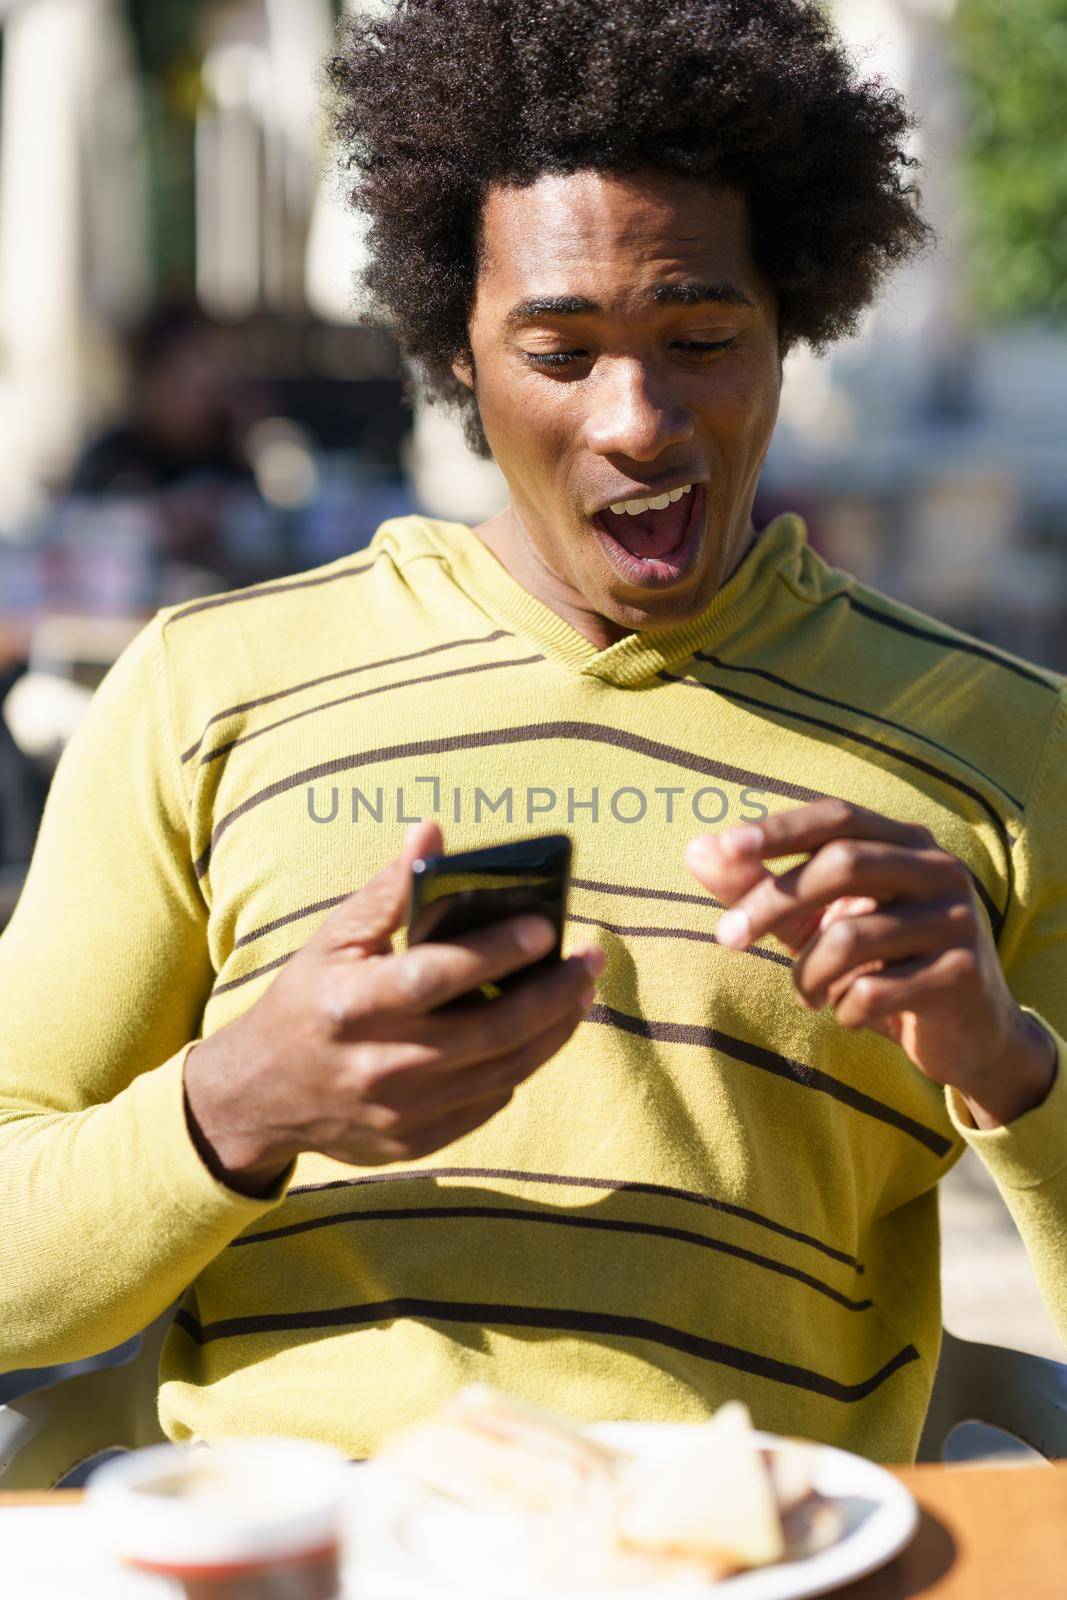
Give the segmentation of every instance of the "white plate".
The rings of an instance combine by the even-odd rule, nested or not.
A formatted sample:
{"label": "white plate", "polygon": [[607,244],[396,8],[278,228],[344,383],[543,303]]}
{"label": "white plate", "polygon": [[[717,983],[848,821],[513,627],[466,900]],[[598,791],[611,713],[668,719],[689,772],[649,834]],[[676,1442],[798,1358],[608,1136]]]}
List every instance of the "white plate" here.
{"label": "white plate", "polygon": [[[352,1559],[346,1575],[348,1591],[357,1598],[373,1594],[376,1600],[683,1600],[794,1600],[829,1593],[883,1566],[912,1539],[918,1522],[917,1505],[908,1490],[886,1470],[860,1457],[828,1446],[808,1445],[757,1432],[755,1438],[762,1447],[811,1454],[816,1490],[834,1502],[844,1518],[845,1532],[831,1547],[804,1559],[753,1570],[718,1583],[630,1588],[534,1587],[522,1581],[522,1542],[530,1526],[519,1519],[468,1510],[435,1497],[413,1500],[411,1490],[389,1474],[368,1466],[358,1472],[353,1500]],[[634,1453],[651,1456],[669,1454],[687,1424],[612,1423],[589,1426],[589,1434]]]}

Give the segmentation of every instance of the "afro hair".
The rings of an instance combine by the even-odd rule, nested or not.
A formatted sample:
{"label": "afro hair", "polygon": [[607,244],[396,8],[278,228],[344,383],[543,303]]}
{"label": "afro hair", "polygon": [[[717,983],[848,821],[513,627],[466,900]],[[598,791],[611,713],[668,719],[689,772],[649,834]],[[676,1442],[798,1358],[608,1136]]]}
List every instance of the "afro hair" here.
{"label": "afro hair", "polygon": [[817,350],[853,331],[887,271],[921,250],[931,233],[920,214],[907,146],[912,120],[899,93],[883,81],[862,79],[817,0],[400,0],[387,9],[347,18],[326,69],[342,166],[352,175],[351,202],[369,218],[370,263],[363,282],[429,397],[459,408],[472,446],[488,455],[474,396],[452,373],[453,360],[468,351],[468,320],[478,274],[480,209],[489,184],[529,184],[546,172],[663,170],[739,188],[747,198],[754,262],[777,297],[782,354],[802,340]]}

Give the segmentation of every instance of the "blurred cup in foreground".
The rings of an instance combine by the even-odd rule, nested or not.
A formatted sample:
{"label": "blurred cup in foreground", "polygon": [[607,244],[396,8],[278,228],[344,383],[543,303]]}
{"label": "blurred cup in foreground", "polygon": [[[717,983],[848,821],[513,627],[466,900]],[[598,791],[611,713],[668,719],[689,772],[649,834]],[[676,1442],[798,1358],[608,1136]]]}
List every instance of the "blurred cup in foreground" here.
{"label": "blurred cup in foreground", "polygon": [[180,1600],[336,1600],[340,1593],[340,1510],[350,1474],[344,1455],[325,1445],[299,1440],[228,1441],[209,1447],[154,1446],[108,1462],[91,1475],[86,1498],[103,1536],[121,1563],[158,1579],[160,1591]]}

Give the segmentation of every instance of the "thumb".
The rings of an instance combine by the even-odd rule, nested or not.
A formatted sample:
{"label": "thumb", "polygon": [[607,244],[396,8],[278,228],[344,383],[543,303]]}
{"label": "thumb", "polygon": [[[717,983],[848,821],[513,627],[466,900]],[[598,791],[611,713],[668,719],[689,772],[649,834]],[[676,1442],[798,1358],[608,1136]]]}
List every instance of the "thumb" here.
{"label": "thumb", "polygon": [[345,898],[322,923],[313,938],[319,948],[331,950],[351,949],[368,955],[391,952],[391,934],[406,921],[411,877],[411,863],[420,856],[440,853],[443,849],[443,835],[437,823],[429,819],[422,819],[408,827],[400,855],[386,865],[361,888]]}

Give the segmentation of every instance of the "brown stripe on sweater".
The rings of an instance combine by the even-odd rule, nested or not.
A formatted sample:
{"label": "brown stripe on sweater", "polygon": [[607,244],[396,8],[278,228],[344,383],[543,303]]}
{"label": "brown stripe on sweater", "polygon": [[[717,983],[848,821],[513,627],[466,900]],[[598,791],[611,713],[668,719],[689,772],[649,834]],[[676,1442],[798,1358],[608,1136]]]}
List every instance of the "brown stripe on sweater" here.
{"label": "brown stripe on sweater", "polygon": [[238,977],[214,986],[208,998],[208,1003],[217,998],[285,965],[298,951],[299,946],[282,955]]}
{"label": "brown stripe on sweater", "polygon": [[720,1030],[704,1025],[659,1021],[633,1015],[596,1002],[586,1014],[585,1021],[616,1027],[633,1035],[662,1042],[691,1045],[719,1051],[735,1059],[803,1086],[826,1094],[857,1111],[898,1129],[928,1148],[938,1157],[946,1156],[952,1148],[950,1140],[904,1113],[814,1067],[781,1055],[764,1046],[736,1038]]}
{"label": "brown stripe on sweater", "polygon": [[373,559],[358,566],[327,574],[267,585],[250,586],[188,604],[166,619],[165,627],[196,613],[206,610],[245,601],[260,599],[333,582],[360,575],[372,569],[386,552],[380,552]]}
{"label": "brown stripe on sweater", "polygon": [[[575,877],[570,878],[572,888],[584,889],[618,895],[685,903],[705,908],[723,904],[709,894],[688,894],[680,891],[658,890],[619,885]],[[331,910],[351,893],[356,892],[360,886],[354,886],[352,890],[293,910],[238,937],[231,948],[235,950],[292,923],[317,913]]]}
{"label": "brown stripe on sweater", "polygon": [[350,1223],[393,1221],[432,1221],[441,1219],[496,1220],[540,1224],[663,1238],[692,1245],[733,1257],[780,1275],[789,1277],[815,1290],[850,1311],[861,1311],[873,1308],[873,1301],[852,1299],[818,1278],[798,1268],[724,1241],[683,1229],[643,1222],[596,1218],[491,1206],[442,1206],[438,1207],[354,1210],[309,1219],[252,1234],[244,1235],[231,1242],[230,1248],[268,1242],[321,1228]]}
{"label": "brown stripe on sweater", "polygon": [[486,635],[471,638],[450,640],[405,654],[378,659],[316,677],[253,699],[230,706],[209,718],[199,738],[180,756],[183,763],[191,760],[203,743],[210,728],[223,720],[339,679],[403,663],[447,650],[473,645],[489,643],[504,637],[514,637],[508,630],[498,629]]}
{"label": "brown stripe on sweater", "polygon": [[231,947],[234,951],[281,928],[320,912],[328,912],[338,905],[351,894],[358,891],[352,890],[296,909],[252,930],[236,939]]}
{"label": "brown stripe on sweater", "polygon": [[404,1319],[493,1327],[540,1329],[556,1333],[567,1332],[648,1342],[745,1373],[851,1404],[867,1397],[903,1367],[920,1358],[914,1346],[908,1344],[868,1378],[852,1385],[794,1364],[680,1330],[646,1318],[580,1309],[533,1307],[507,1304],[456,1302],[409,1297],[398,1297],[382,1301],[317,1310],[251,1315],[201,1323],[183,1308],[178,1311],[175,1321],[200,1347],[220,1339],[278,1332],[298,1332],[337,1328],[355,1328]]}
{"label": "brown stripe on sweater", "polygon": [[296,909],[242,935],[235,940],[231,948],[235,950],[270,934],[281,928],[320,912],[328,912],[357,890],[355,888],[346,892]]}
{"label": "brown stripe on sweater", "polygon": [[[598,918],[587,917],[568,911],[567,920],[582,924],[596,926],[620,936],[636,936],[674,938],[715,944],[714,931],[704,932],[690,929],[614,924]],[[792,969],[793,959],[752,944],[742,952]],[[722,903],[711,899],[709,895],[709,902],[718,905]]]}
{"label": "brown stripe on sweater", "polygon": [[918,756],[836,723],[744,694],[738,691],[692,679],[675,679],[730,699],[819,727],[896,759],[928,775],[972,799],[983,809],[993,825],[1006,855],[1010,851],[1013,841],[1003,818],[982,794],[971,785]]}
{"label": "brown stripe on sweater", "polygon": [[683,903],[704,907],[723,904],[707,892],[695,893],[618,884],[602,881],[572,877],[570,881],[573,887],[615,895]]}
{"label": "brown stripe on sweater", "polygon": [[[616,925],[597,918],[586,917],[569,910],[567,920],[582,924],[595,926],[620,936],[637,936],[674,938],[715,944],[714,933],[679,928]],[[210,999],[237,988],[285,964],[301,947],[297,946],[280,956],[238,977],[217,985],[211,991]],[[789,968],[793,966],[793,959],[753,944],[740,954],[760,958]],[[248,935],[245,940],[235,942],[234,949],[241,943],[247,943],[252,936]],[[333,904],[339,903],[344,896],[334,898]]]}
{"label": "brown stripe on sweater", "polygon": [[[897,749],[869,736],[814,716],[767,702],[734,690],[662,672],[658,675],[667,680],[720,695],[724,698],[822,728],[910,765],[974,800],[990,819],[1002,848],[1008,884],[1006,903],[1010,904],[1014,888],[1014,865],[1011,850],[1013,841],[1002,818],[981,793],[965,782],[943,771],[922,758]],[[1006,913],[997,908],[991,894],[972,873],[976,886],[990,915],[996,938],[1001,933]]]}
{"label": "brown stripe on sweater", "polygon": [[758,788],[803,802],[827,797],[824,792],[767,776],[606,725],[577,721],[562,721],[519,725],[422,739],[339,757],[303,769],[264,787],[223,816],[214,828],[209,843],[194,864],[199,878],[207,872],[211,854],[226,831],[239,819],[258,806],[304,784],[385,761],[467,750],[478,750],[526,742],[571,739],[605,744],[704,775],[723,779],[742,787]]}
{"label": "brown stripe on sweater", "polygon": [[200,764],[204,765],[253,740],[303,718],[366,698],[409,687],[419,686],[448,679],[536,663],[545,659],[539,652],[526,657],[470,664],[464,666],[375,686],[308,707],[248,732],[213,748],[203,756]]}
{"label": "brown stripe on sweater", "polygon": [[1058,687],[1055,682],[1032,669],[1005,657],[992,648],[972,640],[950,637],[889,615],[861,601],[847,591],[841,591],[826,597],[830,600],[843,599],[856,611],[879,624],[939,646],[948,654],[955,652],[969,653],[986,660],[1028,681],[1057,693]]}
{"label": "brown stripe on sweater", "polygon": [[498,1168],[435,1166],[359,1175],[314,1184],[292,1185],[287,1192],[287,1200],[295,1195],[410,1181],[430,1181],[440,1178],[462,1178],[497,1179],[549,1186],[584,1188],[596,1191],[629,1193],[674,1200],[698,1206],[751,1223],[792,1241],[807,1246],[861,1274],[866,1270],[858,1259],[811,1235],[788,1226],[754,1210],[701,1193],[680,1187],[636,1180],[599,1178]]}
{"label": "brown stripe on sweater", "polygon": [[997,790],[1020,814],[1024,809],[1023,802],[989,774],[985,772],[957,751],[952,750],[922,731],[850,702],[823,694],[798,684],[766,669],[727,661],[709,651],[696,651],[695,659],[708,663],[723,671],[743,674],[756,677],[804,698],[847,712],[890,728],[927,745],[972,771],[978,777]]}

